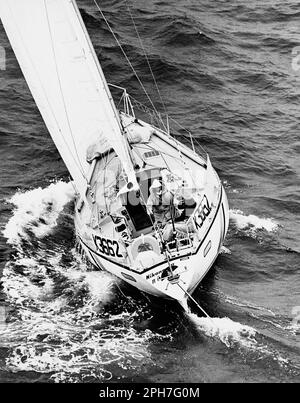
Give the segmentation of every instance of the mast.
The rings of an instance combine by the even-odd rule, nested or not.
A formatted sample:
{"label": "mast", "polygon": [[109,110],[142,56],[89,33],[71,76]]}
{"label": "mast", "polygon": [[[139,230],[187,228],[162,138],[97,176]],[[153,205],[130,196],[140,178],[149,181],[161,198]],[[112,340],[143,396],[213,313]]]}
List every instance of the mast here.
{"label": "mast", "polygon": [[[94,47],[92,43],[81,15],[76,0],[70,0],[73,6],[86,38],[87,42],[89,46],[100,75],[102,79],[102,82],[108,98],[110,102],[116,119],[119,125],[121,133],[124,137],[131,163],[134,164],[131,148],[119,114],[112,96],[106,79],[102,69]],[[129,179],[128,189],[132,190],[130,181]],[[136,182],[133,187],[137,190],[138,186]]]}
{"label": "mast", "polygon": [[100,75],[102,79],[102,82],[108,98],[110,102],[117,121],[120,127],[122,134],[124,134],[123,129],[124,131],[120,118],[119,113],[116,107],[107,82],[102,69],[94,47],[92,43],[81,15],[76,0],[71,0],[71,2],[73,6],[77,16],[83,32],[84,33],[91,52],[92,54],[98,69]]}
{"label": "mast", "polygon": [[122,125],[101,67],[75,1],[71,0],[0,0],[0,17],[27,83],[50,134],[65,164],[74,180],[78,192],[85,198],[89,174],[91,165],[86,160],[88,147],[99,143],[104,151],[112,147],[120,159],[131,189],[138,189],[134,168],[131,159],[127,141],[123,133]]}

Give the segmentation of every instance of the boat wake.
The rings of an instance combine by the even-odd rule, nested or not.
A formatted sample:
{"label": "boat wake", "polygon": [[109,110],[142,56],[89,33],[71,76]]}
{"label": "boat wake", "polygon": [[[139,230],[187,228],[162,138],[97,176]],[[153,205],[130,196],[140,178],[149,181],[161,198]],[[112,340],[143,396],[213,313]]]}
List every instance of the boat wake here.
{"label": "boat wake", "polygon": [[[72,200],[75,195],[71,184],[58,181],[43,189],[39,188],[22,193],[18,192],[10,201],[15,207],[11,218],[4,229],[4,233],[12,249],[11,259],[7,263],[3,271],[2,285],[9,307],[6,327],[0,327],[0,347],[5,353],[6,368],[13,372],[23,371],[32,373],[41,374],[55,382],[86,382],[128,379],[123,373],[142,373],[145,367],[156,366],[149,347],[154,340],[171,341],[172,337],[169,330],[164,335],[137,325],[143,318],[144,307],[139,305],[139,300],[133,304],[119,290],[119,281],[106,272],[91,271],[89,266],[75,250]],[[228,318],[201,318],[192,313],[188,315],[199,331],[207,337],[221,342],[228,348],[254,353],[257,359],[270,358],[282,366],[289,365],[286,360],[266,346],[264,336],[252,327],[235,322]],[[222,253],[231,253],[226,247]],[[267,227],[272,230],[277,227]],[[263,226],[256,224],[257,228]]]}
{"label": "boat wake", "polygon": [[269,361],[271,365],[275,363],[282,369],[286,371],[294,371],[296,367],[290,361],[290,360],[284,357],[274,348],[270,346],[266,336],[259,332],[254,328],[234,321],[227,317],[221,318],[212,317],[212,318],[200,317],[189,312],[189,317],[199,330],[203,334],[210,338],[221,341],[226,347],[240,352],[243,357],[247,357],[253,362],[264,360]]}
{"label": "boat wake", "polygon": [[75,250],[71,202],[74,194],[71,184],[59,181],[43,189],[36,189],[17,194],[9,201],[15,205],[15,210],[4,231],[12,250],[11,258],[4,268],[2,279],[2,285],[9,307],[7,325],[0,329],[0,348],[7,350],[6,365],[11,372],[30,371],[44,374],[54,382],[99,381],[123,378],[124,369],[136,369],[152,363],[151,356],[148,350],[149,341],[160,336],[149,330],[136,330],[134,326],[139,317],[141,309],[128,304],[126,299],[120,303],[122,296],[118,290],[118,281],[106,272],[89,271],[89,266]]}
{"label": "boat wake", "polygon": [[223,318],[214,318],[200,317],[194,314],[189,314],[190,318],[194,322],[201,332],[203,332],[206,336],[218,339],[224,344],[228,347],[232,347],[238,344],[243,347],[252,348],[258,344],[255,338],[257,331],[253,328],[233,321],[227,317]]}
{"label": "boat wake", "polygon": [[223,245],[222,247],[221,245],[220,254],[230,255],[231,254],[231,250]]}
{"label": "boat wake", "polygon": [[9,244],[16,246],[20,246],[21,242],[28,239],[31,234],[38,238],[42,238],[49,234],[53,228],[57,225],[57,220],[65,205],[73,199],[75,193],[72,184],[61,181],[50,184],[46,189],[38,188],[25,192],[19,192],[7,201],[15,206],[14,213],[5,228],[3,234],[7,239]]}
{"label": "boat wake", "polygon": [[273,232],[277,230],[279,226],[272,218],[261,218],[255,215],[245,215],[242,211],[238,210],[230,210],[230,218],[235,225],[238,230],[242,230],[247,232],[250,236],[255,235],[257,231],[262,230],[269,232]]}
{"label": "boat wake", "polygon": [[[243,301],[234,297],[224,294],[218,289],[218,296],[223,298],[224,302],[236,306],[243,308],[250,316],[260,321],[261,322],[266,323],[276,328],[290,333],[295,336],[300,335],[300,324],[292,321],[290,317],[280,315],[265,307],[259,306],[249,302],[250,301]],[[298,313],[298,311],[295,312]]]}

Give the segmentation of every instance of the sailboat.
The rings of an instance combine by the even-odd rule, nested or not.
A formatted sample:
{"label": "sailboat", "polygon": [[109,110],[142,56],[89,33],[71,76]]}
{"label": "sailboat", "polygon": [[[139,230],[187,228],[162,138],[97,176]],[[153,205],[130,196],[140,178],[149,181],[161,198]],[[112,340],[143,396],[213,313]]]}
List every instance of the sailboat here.
{"label": "sailboat", "polygon": [[[195,146],[193,136],[189,136],[189,141],[174,134],[170,126],[171,119],[143,105],[129,95],[126,90],[116,85],[108,85],[75,0],[0,0],[0,18],[33,97],[50,134],[70,174],[76,190],[74,219],[77,239],[81,249],[97,270],[105,270],[134,286],[143,292],[183,303],[193,292],[213,265],[221,249],[229,224],[229,211],[227,198],[221,182],[208,156]],[[118,107],[112,96],[113,91],[120,91]]]}

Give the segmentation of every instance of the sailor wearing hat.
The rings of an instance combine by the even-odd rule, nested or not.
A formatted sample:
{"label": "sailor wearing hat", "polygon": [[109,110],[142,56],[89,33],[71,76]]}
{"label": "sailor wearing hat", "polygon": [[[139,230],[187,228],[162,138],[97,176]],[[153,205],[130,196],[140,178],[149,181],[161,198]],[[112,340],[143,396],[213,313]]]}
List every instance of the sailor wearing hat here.
{"label": "sailor wearing hat", "polygon": [[164,225],[168,222],[180,216],[180,213],[177,207],[178,203],[171,192],[167,190],[163,183],[159,180],[155,179],[152,184],[150,188],[150,195],[147,201],[147,207],[151,214],[153,214],[156,223]]}

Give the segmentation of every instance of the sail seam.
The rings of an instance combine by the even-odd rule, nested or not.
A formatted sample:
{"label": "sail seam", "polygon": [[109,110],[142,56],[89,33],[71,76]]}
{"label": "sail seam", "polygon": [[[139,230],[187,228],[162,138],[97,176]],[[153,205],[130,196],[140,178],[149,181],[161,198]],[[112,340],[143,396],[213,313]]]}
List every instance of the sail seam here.
{"label": "sail seam", "polygon": [[82,175],[87,182],[88,182],[84,172],[84,170],[80,160],[73,133],[70,122],[67,108],[64,96],[60,77],[59,72],[57,61],[56,54],[54,46],[53,39],[50,22],[47,4],[47,0],[44,0],[44,4],[45,8],[47,21],[48,25],[49,33],[51,41],[51,45],[54,58],[55,65],[58,82],[60,91],[62,98],[63,103],[67,121],[72,140],[74,148],[78,161],[78,168],[80,165],[80,170]]}
{"label": "sail seam", "polygon": [[[76,4],[75,0],[70,0],[70,4],[72,5],[75,12],[78,17],[79,22],[81,25],[89,47],[92,56],[94,61],[95,61],[96,67],[102,81],[103,88],[106,93],[112,110],[119,127],[120,133],[124,142],[123,145],[124,149],[125,149],[132,166],[134,162],[129,143],[121,120],[120,115],[116,107],[105,77],[101,67],[95,50],[93,46],[83,21],[79,10]],[[128,175],[128,166],[124,165],[125,170]],[[95,85],[97,86],[97,81],[95,81]],[[134,172],[131,173],[135,176]]]}
{"label": "sail seam", "polygon": [[82,23],[81,21],[81,17],[80,13],[76,4],[74,4],[74,0],[70,0],[73,7],[74,11],[78,17],[79,22],[82,28],[88,44],[90,53],[91,53],[96,64],[96,66],[102,81],[102,86],[106,93],[113,111],[115,119],[116,119],[120,128],[122,135],[123,133],[123,128],[121,122],[120,117],[115,107],[114,103],[113,98],[107,85],[106,82],[105,78],[101,69],[101,66],[99,69],[99,61],[96,55],[95,56],[95,51],[92,44],[90,43],[90,39],[87,32],[85,27]]}
{"label": "sail seam", "polygon": [[[25,43],[16,23],[14,24],[18,32],[19,37],[23,43],[24,49],[31,64],[35,71],[40,83],[46,100],[49,106],[52,116],[54,119],[57,126],[59,132],[72,157],[80,172],[81,170],[67,142],[62,133],[62,131],[59,124],[57,120],[50,101],[48,97],[45,89],[41,81],[39,74],[28,50],[26,43]],[[9,6],[10,14],[14,20],[14,15],[9,4],[7,4],[8,8]],[[25,68],[26,70],[26,66],[22,66]]]}

